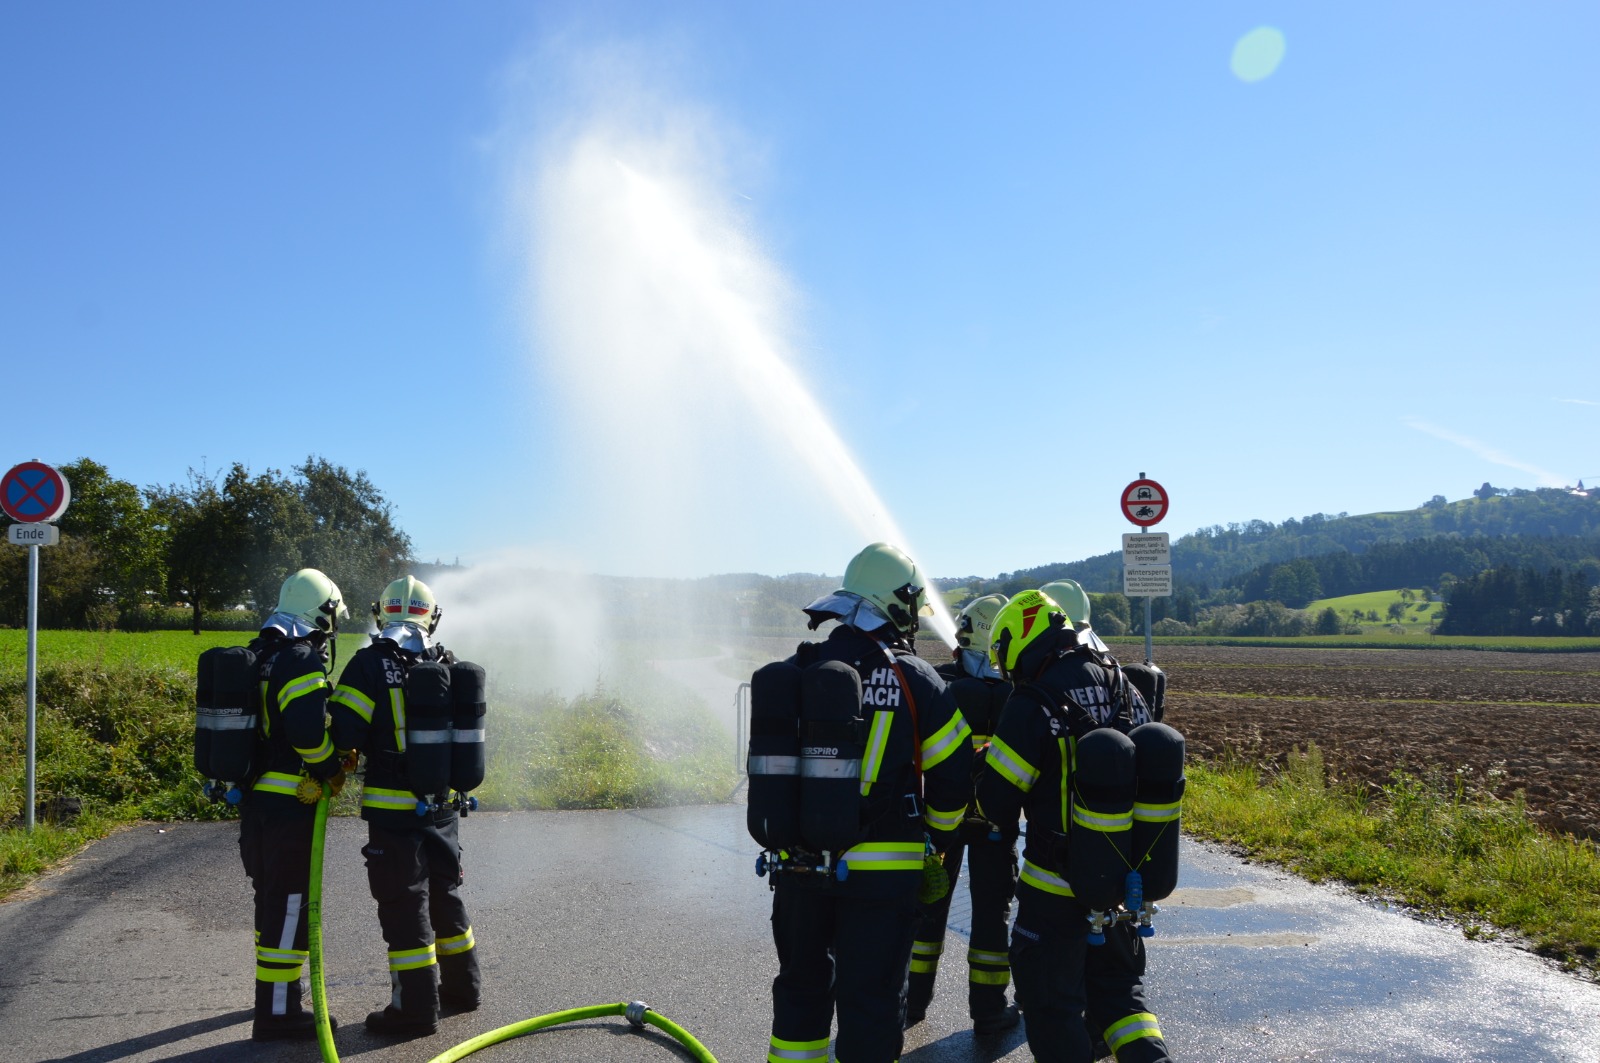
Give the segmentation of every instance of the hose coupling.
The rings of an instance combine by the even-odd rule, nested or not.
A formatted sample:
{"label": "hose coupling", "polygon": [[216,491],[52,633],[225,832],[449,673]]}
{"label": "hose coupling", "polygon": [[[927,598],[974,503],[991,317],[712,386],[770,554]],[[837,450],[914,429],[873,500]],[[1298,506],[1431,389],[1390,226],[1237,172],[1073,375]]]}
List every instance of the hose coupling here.
{"label": "hose coupling", "polygon": [[626,1019],[634,1026],[642,1029],[645,1025],[645,1015],[650,1009],[649,1005],[641,1001],[633,1001],[628,1004],[625,1013]]}

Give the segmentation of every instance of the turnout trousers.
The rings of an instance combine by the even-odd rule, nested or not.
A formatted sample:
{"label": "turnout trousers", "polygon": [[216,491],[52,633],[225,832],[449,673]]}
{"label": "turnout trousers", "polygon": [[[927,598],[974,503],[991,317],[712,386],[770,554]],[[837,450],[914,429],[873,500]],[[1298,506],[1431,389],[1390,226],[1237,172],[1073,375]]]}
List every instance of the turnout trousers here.
{"label": "turnout trousers", "polygon": [[997,1016],[1006,1009],[1006,990],[1011,978],[1007,943],[1012,901],[1016,893],[1017,859],[1013,843],[987,837],[987,831],[969,833],[963,828],[965,839],[946,851],[944,863],[952,884],[948,896],[923,907],[913,944],[908,981],[908,1018],[924,1014],[933,996],[938,965],[943,951],[948,915],[965,857],[971,901],[971,934],[967,952],[969,1016],[976,1021]]}
{"label": "turnout trousers", "polygon": [[1022,1011],[1030,1050],[1037,1063],[1093,1063],[1092,1034],[1101,1034],[1119,1063],[1166,1063],[1170,1061],[1154,1015],[1148,1011],[1143,989],[1144,951],[1135,929],[1124,925],[1107,932],[1105,945],[1087,945],[1087,908],[1072,898],[1049,893],[1024,884],[1018,892],[1019,910],[1011,941],[1011,960],[1017,999]]}
{"label": "turnout trousers", "polygon": [[303,971],[309,959],[306,913],[314,816],[294,808],[265,808],[260,801],[247,798],[241,811],[239,844],[241,859],[254,891],[255,984],[254,1003],[256,1019],[292,1015],[303,1012]]}
{"label": "turnout trousers", "polygon": [[378,905],[379,921],[387,948],[392,991],[391,1005],[408,1016],[437,1018],[440,1001],[468,1008],[478,1006],[481,981],[469,916],[459,890],[464,881],[458,838],[458,815],[452,810],[421,819],[417,826],[398,829],[388,823],[369,821],[369,842],[363,849],[371,892]]}
{"label": "turnout trousers", "polygon": [[780,874],[775,882],[772,923],[780,970],[772,985],[774,1010],[768,1063],[827,1063],[830,1027],[837,1011],[838,1031],[835,1052],[836,1063],[894,1063],[903,1045],[904,979],[917,918],[916,879],[911,877],[908,887],[885,897],[851,895],[828,881],[796,881],[800,876]]}

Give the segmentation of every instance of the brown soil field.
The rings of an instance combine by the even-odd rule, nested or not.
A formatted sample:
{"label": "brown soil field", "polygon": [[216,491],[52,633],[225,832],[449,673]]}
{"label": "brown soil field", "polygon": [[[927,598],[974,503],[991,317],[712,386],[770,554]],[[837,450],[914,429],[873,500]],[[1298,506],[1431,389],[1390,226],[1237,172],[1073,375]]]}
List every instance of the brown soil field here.
{"label": "brown soil field", "polygon": [[[1476,651],[1294,649],[1262,647],[1156,646],[1157,663],[1169,674],[1166,721],[1184,733],[1191,755],[1206,758],[1240,757],[1259,763],[1281,763],[1291,748],[1315,742],[1334,774],[1378,787],[1398,768],[1423,777],[1442,775],[1504,796],[1523,790],[1530,811],[1546,829],[1600,840],[1600,653],[1564,654]],[[1124,660],[1139,659],[1142,648],[1118,646]]]}

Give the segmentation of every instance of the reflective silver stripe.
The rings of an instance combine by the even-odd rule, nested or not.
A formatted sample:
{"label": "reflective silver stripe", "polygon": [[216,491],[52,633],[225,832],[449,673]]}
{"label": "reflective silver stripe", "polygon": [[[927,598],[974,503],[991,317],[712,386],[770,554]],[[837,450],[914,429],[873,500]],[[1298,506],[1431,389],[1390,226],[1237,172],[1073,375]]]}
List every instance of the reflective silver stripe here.
{"label": "reflective silver stripe", "polygon": [[1098,812],[1085,808],[1074,800],[1072,809],[1073,822],[1091,830],[1108,833],[1115,833],[1130,830],[1133,822],[1133,813],[1131,809],[1125,812]]}
{"label": "reflective silver stripe", "polygon": [[1025,858],[1020,877],[1021,882],[1050,893],[1065,896],[1074,896],[1072,888],[1066,880]]}
{"label": "reflective silver stripe", "polygon": [[801,757],[799,774],[803,777],[814,778],[853,779],[859,778],[861,771],[861,761],[853,759],[849,760],[825,758]]}
{"label": "reflective silver stripe", "polygon": [[451,744],[451,730],[413,729],[408,731],[408,738],[411,743],[420,745],[435,744]]}
{"label": "reflective silver stripe", "polygon": [[763,755],[748,757],[748,773],[754,775],[785,775],[792,776],[799,774],[799,757],[784,755]]}
{"label": "reflective silver stripe", "polygon": [[414,810],[418,800],[415,794],[407,791],[368,787],[363,794],[362,806],[383,809],[395,809]]}
{"label": "reflective silver stripe", "polygon": [[[865,843],[846,851],[842,859],[846,862],[851,870],[919,870],[923,867],[925,850],[924,845],[911,843]],[[873,864],[893,865],[881,868],[872,867]]]}
{"label": "reflective silver stripe", "polygon": [[485,729],[455,729],[451,730],[452,741],[459,743],[485,743]]}
{"label": "reflective silver stripe", "polygon": [[991,739],[991,744],[986,756],[986,764],[994,769],[1024,792],[1030,792],[1039,779],[1039,773],[1018,754],[996,736]]}
{"label": "reflective silver stripe", "polygon": [[309,957],[309,951],[275,949],[257,945],[256,952],[258,962],[265,962],[297,965],[306,962]]}
{"label": "reflective silver stripe", "polygon": [[201,710],[196,719],[197,729],[219,731],[252,730],[256,723],[256,715],[217,715]]}
{"label": "reflective silver stripe", "polygon": [[317,674],[312,674],[303,677],[280,689],[277,699],[277,703],[280,711],[284,711],[293,700],[318,689],[324,689],[328,686],[325,675]]}
{"label": "reflective silver stripe", "polygon": [[473,949],[475,944],[472,929],[469,927],[464,934],[452,937],[437,939],[435,944],[437,955],[453,955]]}
{"label": "reflective silver stripe", "polygon": [[990,952],[969,948],[967,958],[969,963],[980,963],[995,966],[1009,967],[1009,957],[1007,952]]}
{"label": "reflective silver stripe", "polygon": [[922,750],[923,768],[928,771],[949,757],[952,753],[971,732],[963,716],[958,711],[947,724],[923,743]]}
{"label": "reflective silver stripe", "polygon": [[1136,821],[1145,822],[1167,822],[1178,820],[1181,814],[1181,801],[1168,804],[1157,804],[1135,803],[1133,810],[1133,816]]}

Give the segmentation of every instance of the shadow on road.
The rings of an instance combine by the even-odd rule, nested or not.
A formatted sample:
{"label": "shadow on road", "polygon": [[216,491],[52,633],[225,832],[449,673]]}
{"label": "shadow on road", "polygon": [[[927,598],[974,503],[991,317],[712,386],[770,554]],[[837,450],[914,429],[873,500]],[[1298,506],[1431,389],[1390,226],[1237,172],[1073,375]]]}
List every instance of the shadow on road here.
{"label": "shadow on road", "polygon": [[[239,1024],[249,1023],[254,1016],[251,1008],[181,1024],[177,1026],[76,1053],[72,1055],[53,1058],[42,1063],[104,1063],[129,1057],[201,1034]],[[179,1056],[167,1057],[169,1063],[198,1063],[216,1058],[217,1048],[213,1046]],[[230,1054],[230,1058],[245,1060],[251,1058],[247,1051],[241,1050],[237,1055]],[[245,1041],[246,1050],[252,1042]]]}

